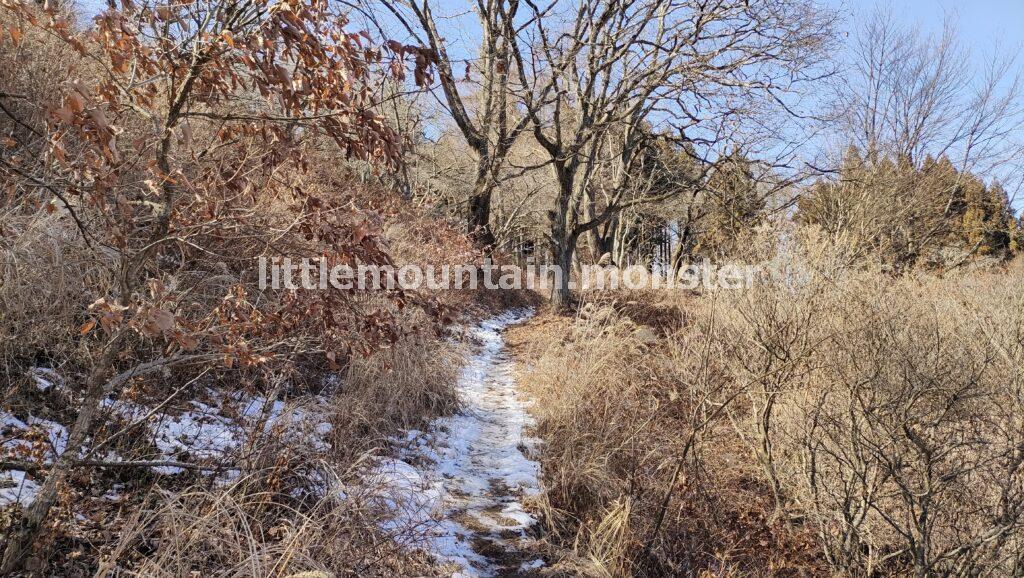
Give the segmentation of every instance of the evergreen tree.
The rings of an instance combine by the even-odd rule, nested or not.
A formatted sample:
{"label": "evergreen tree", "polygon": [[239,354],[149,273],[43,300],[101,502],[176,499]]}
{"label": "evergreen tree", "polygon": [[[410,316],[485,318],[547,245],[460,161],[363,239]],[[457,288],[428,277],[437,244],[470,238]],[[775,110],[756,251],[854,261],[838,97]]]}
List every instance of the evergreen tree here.
{"label": "evergreen tree", "polygon": [[1007,257],[1018,228],[1005,189],[997,183],[987,186],[979,176],[958,170],[947,157],[926,157],[918,168],[907,159],[873,155],[863,156],[854,146],[846,151],[836,180],[820,180],[810,186],[798,205],[798,222],[818,225],[832,237],[845,236],[863,256],[872,255],[896,266],[910,266],[922,259],[932,259],[949,247],[982,255]]}
{"label": "evergreen tree", "polygon": [[716,167],[709,177],[706,186],[708,193],[708,216],[704,234],[697,248],[696,252],[710,256],[720,257],[734,251],[739,240],[760,223],[767,205],[767,200],[758,188],[755,173],[755,164],[738,151],[734,151]]}
{"label": "evergreen tree", "polygon": [[1015,256],[1024,253],[1024,214],[1018,219],[1013,221],[1014,227],[1011,236],[1011,251]]}

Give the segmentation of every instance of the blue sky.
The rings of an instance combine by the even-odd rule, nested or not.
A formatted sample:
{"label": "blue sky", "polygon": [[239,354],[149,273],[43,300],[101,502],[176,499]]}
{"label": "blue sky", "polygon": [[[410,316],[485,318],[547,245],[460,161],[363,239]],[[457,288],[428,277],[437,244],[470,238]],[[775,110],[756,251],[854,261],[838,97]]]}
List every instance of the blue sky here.
{"label": "blue sky", "polygon": [[[961,45],[969,51],[974,62],[980,70],[997,49],[1002,55],[1009,51],[1021,51],[1022,58],[1019,64],[1024,65],[1024,0],[815,0],[822,6],[837,10],[844,16],[840,25],[840,31],[849,31],[861,19],[879,8],[888,9],[893,17],[910,26],[919,26],[924,34],[941,33],[946,20],[950,18],[954,22]],[[477,38],[471,0],[431,0],[441,28],[448,41],[453,56],[472,55]],[[1024,211],[1024,191],[1011,191],[1017,211]],[[1019,177],[1002,179],[1019,183],[1024,181]]]}
{"label": "blue sky", "polygon": [[918,24],[926,30],[940,30],[946,15],[953,16],[957,22],[962,41],[980,57],[986,50],[990,51],[995,40],[1002,39],[1005,46],[1024,46],[1024,0],[820,0],[822,4],[851,13],[869,12],[877,6],[890,6],[893,14],[909,23]]}

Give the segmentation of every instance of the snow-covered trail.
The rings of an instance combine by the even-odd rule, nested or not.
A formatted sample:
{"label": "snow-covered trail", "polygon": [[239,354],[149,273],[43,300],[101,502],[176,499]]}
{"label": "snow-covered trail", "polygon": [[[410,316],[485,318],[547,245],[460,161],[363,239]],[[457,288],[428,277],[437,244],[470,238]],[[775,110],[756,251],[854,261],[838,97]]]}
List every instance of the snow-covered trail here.
{"label": "snow-covered trail", "polygon": [[387,524],[389,530],[410,546],[422,548],[453,568],[453,577],[528,576],[543,566],[543,561],[531,547],[530,529],[537,521],[523,508],[522,499],[539,492],[539,464],[528,456],[536,441],[523,435],[530,421],[523,402],[517,398],[512,372],[512,363],[505,350],[501,330],[527,319],[533,311],[517,310],[492,318],[469,330],[475,348],[457,383],[464,407],[458,415],[436,420],[427,432],[411,431],[400,445],[399,459],[384,461],[374,472],[378,482],[389,488],[387,506],[401,513]]}

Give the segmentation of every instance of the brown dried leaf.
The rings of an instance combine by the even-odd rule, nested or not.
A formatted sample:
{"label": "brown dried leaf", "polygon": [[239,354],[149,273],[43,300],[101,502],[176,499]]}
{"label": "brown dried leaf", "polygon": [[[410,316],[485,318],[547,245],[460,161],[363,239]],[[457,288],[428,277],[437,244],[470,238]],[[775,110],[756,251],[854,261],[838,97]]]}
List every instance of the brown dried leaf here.
{"label": "brown dried leaf", "polygon": [[80,327],[79,332],[81,336],[87,335],[95,327],[97,323],[94,319],[91,319],[85,323]]}
{"label": "brown dried leaf", "polygon": [[150,319],[154,324],[158,328],[162,331],[168,332],[174,328],[175,322],[174,315],[162,309],[155,309],[157,308],[151,310],[150,315]]}
{"label": "brown dried leaf", "polygon": [[85,102],[82,96],[76,92],[71,92],[67,98],[67,108],[71,110],[74,113],[79,113],[83,111],[85,107]]}

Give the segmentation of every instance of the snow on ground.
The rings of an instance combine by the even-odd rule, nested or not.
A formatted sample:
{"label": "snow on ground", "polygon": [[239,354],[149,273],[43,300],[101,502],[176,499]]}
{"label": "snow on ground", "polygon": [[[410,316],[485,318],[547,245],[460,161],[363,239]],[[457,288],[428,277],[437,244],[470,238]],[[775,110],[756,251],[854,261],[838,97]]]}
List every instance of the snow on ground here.
{"label": "snow on ground", "polygon": [[[50,459],[63,452],[66,448],[68,437],[68,430],[59,423],[30,416],[25,422],[8,413],[0,411],[0,458],[11,456],[19,457],[31,453],[33,449],[33,443],[18,436],[34,430],[45,433],[48,446],[45,452]],[[24,506],[32,502],[40,485],[21,470],[0,470],[0,506],[17,502]]]}
{"label": "snow on ground", "polygon": [[[462,578],[525,573],[543,566],[543,560],[531,553],[529,531],[536,521],[523,507],[522,498],[539,493],[539,464],[525,455],[536,441],[523,435],[530,422],[524,402],[517,399],[511,369],[500,331],[533,315],[531,311],[521,310],[499,315],[467,331],[475,349],[457,382],[464,408],[459,414],[436,420],[426,432],[409,431],[403,439],[395,440],[398,457],[379,461],[363,481],[359,496],[390,515],[381,526],[403,545],[423,549],[456,570],[453,575]],[[152,441],[160,455],[155,459],[178,460],[186,452],[189,460],[224,459],[243,444],[246,433],[265,419],[264,429],[323,450],[329,447],[326,437],[332,428],[322,417],[329,401],[324,398],[306,399],[302,406],[239,394],[223,396],[210,391],[205,403],[193,399],[184,410],[164,412],[125,400],[106,399],[103,407],[131,424],[141,420],[140,431]],[[29,416],[23,421],[0,411],[1,449],[5,454],[26,440],[18,439],[20,432],[33,428],[44,430],[51,449],[46,462],[67,449],[67,430],[61,424]],[[13,503],[31,504],[40,483],[17,469],[0,473],[0,506]],[[37,385],[46,391],[63,381],[50,370],[33,370]],[[181,469],[163,465],[158,473],[177,474]],[[108,499],[118,499],[118,492],[112,492]],[[346,499],[345,493],[339,489],[338,498]]]}
{"label": "snow on ground", "polygon": [[63,378],[54,370],[50,368],[38,367],[34,367],[29,371],[29,375],[35,383],[38,389],[45,392],[55,387],[63,386]]}
{"label": "snow on ground", "polygon": [[456,415],[436,420],[427,432],[409,431],[404,440],[397,440],[398,458],[382,460],[363,482],[374,491],[371,501],[392,514],[382,526],[402,544],[425,549],[441,562],[456,565],[458,577],[480,577],[536,570],[544,562],[529,553],[529,530],[537,521],[522,507],[521,498],[539,493],[539,464],[523,453],[538,442],[524,436],[524,428],[531,424],[523,402],[516,397],[511,367],[500,332],[510,325],[526,320],[533,311],[515,310],[486,321],[468,332],[479,344],[461,374],[458,384],[464,410]]}
{"label": "snow on ground", "polygon": [[[224,396],[208,390],[209,404],[194,400],[189,402],[188,409],[165,413],[130,401],[107,398],[102,404],[104,409],[117,415],[128,423],[145,422],[139,424],[135,435],[144,436],[152,442],[159,454],[148,459],[167,461],[215,461],[227,459],[244,443],[248,432],[264,418],[264,429],[289,441],[310,446],[315,450],[324,451],[330,447],[326,440],[332,425],[324,420],[328,399],[318,396],[303,398],[301,405],[277,400],[269,403],[265,397],[236,394]],[[22,459],[32,451],[32,443],[26,437],[32,429],[44,433],[48,448],[42,457],[44,464],[50,463],[67,449],[68,431],[64,425],[29,415],[23,420],[0,410],[0,458]],[[31,503],[41,483],[20,469],[0,471],[0,507],[17,502],[24,506]],[[43,392],[64,382],[52,369],[33,368],[29,374]],[[151,468],[158,474],[171,475],[182,473],[184,468],[164,465]],[[218,472],[226,482],[238,476],[238,469]],[[105,458],[115,461],[121,458],[110,452]]]}
{"label": "snow on ground", "polygon": [[46,432],[47,437],[50,447],[50,451],[54,456],[62,454],[66,448],[68,440],[68,430],[61,424],[51,421],[30,416],[28,420],[28,425],[38,428]]}
{"label": "snow on ground", "polygon": [[41,485],[25,477],[26,473],[19,470],[8,470],[0,473],[0,506],[17,502],[23,506],[27,506],[31,504]]}
{"label": "snow on ground", "polygon": [[[277,429],[284,439],[296,440],[322,451],[330,448],[324,438],[331,430],[331,425],[327,423],[319,410],[326,406],[326,400],[319,397],[308,400],[301,406],[291,405],[279,400],[268,403],[265,397],[234,394],[223,399],[214,392],[209,392],[213,405],[194,400],[190,402],[191,409],[174,414],[157,413],[146,418],[151,439],[160,453],[159,460],[178,460],[180,454],[187,453],[192,460],[216,460],[225,458],[242,445],[249,430],[265,417],[264,431],[268,432]],[[104,402],[105,407],[131,422],[145,418],[152,411],[148,407],[125,401],[108,400]],[[158,466],[153,469],[162,474],[175,474],[183,472],[182,468],[171,466]]]}

